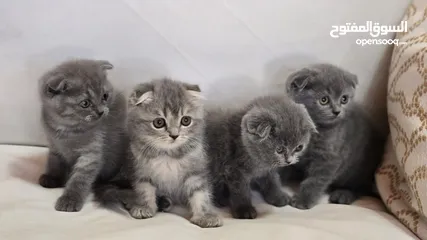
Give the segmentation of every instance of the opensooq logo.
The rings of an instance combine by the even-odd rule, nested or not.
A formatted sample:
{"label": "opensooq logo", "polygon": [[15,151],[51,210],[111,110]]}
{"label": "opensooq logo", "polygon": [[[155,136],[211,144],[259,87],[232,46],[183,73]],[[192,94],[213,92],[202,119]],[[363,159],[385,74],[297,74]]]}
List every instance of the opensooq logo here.
{"label": "opensooq logo", "polygon": [[[330,36],[333,38],[338,38],[349,33],[357,33],[355,32],[361,33],[365,32],[370,34],[373,38],[377,38],[377,37],[386,35],[390,33],[407,32],[408,29],[406,21],[402,21],[400,25],[396,26],[386,25],[381,25],[377,22],[373,23],[372,21],[367,21],[365,25],[359,25],[359,26],[354,23],[347,23],[344,25],[336,25],[332,26],[332,30],[330,32]],[[397,39],[357,39],[356,44],[364,46],[364,45],[381,44],[393,44],[397,45],[401,44],[405,44],[407,43],[401,42]]]}

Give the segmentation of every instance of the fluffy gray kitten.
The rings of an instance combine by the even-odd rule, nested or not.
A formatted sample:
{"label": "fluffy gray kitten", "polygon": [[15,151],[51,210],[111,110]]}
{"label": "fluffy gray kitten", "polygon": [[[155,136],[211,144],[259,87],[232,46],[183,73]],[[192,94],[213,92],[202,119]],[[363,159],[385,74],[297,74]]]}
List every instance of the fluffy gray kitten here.
{"label": "fluffy gray kitten", "polygon": [[[382,157],[384,142],[384,137],[374,129],[366,114],[357,103],[353,102],[358,81],[357,76],[336,66],[329,64],[316,64],[295,72],[288,77],[286,90],[289,96],[297,102],[305,105],[319,132],[312,140],[308,149],[298,164],[281,170],[282,181],[292,178],[302,180],[299,190],[290,204],[301,209],[312,208],[327,190],[330,194],[329,202],[333,203],[350,204],[359,196],[365,194],[371,195],[374,178],[374,173]],[[294,175],[299,172],[299,176]]]}
{"label": "fluffy gray kitten", "polygon": [[55,209],[59,211],[75,212],[80,211],[94,183],[108,180],[118,172],[122,159],[126,157],[126,152],[128,141],[125,130],[126,100],[121,94],[115,91],[108,80],[106,71],[113,68],[112,64],[107,61],[81,59],[64,62],[44,74],[40,80],[40,94],[42,102],[42,121],[49,143],[49,151],[46,172],[39,179],[39,184],[46,188],[54,188],[65,187],[63,194],[56,202]]}
{"label": "fluffy gray kitten", "polygon": [[149,218],[154,216],[159,209],[156,203],[156,195],[164,196],[175,204],[188,206],[192,213],[191,222],[201,227],[218,227],[222,225],[222,220],[215,211],[211,199],[211,189],[204,145],[204,109],[200,90],[197,85],[192,85],[168,79],[161,79],[138,85],[130,96],[129,105],[128,126],[131,142],[130,147],[134,160],[134,174],[133,187],[137,194],[136,202],[127,203],[126,207],[133,218]]}
{"label": "fluffy gray kitten", "polygon": [[226,111],[219,109],[209,110],[206,117],[206,124],[207,144],[211,175],[213,179],[215,200],[219,206],[230,205],[232,217],[242,219],[252,219],[257,217],[257,213],[251,202],[251,185],[261,193],[267,203],[277,206],[286,206],[291,198],[281,190],[280,178],[276,170],[281,167],[297,163],[300,157],[304,152],[312,136],[316,131],[315,126],[303,105],[298,104],[283,96],[263,96],[255,99],[245,107],[237,111],[232,110]]}

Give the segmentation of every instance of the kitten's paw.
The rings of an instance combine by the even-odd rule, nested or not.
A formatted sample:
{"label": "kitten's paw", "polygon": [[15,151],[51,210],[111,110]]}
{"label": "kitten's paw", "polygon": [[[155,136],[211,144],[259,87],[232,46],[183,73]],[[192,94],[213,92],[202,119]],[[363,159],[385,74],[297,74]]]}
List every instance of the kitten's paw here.
{"label": "kitten's paw", "polygon": [[62,180],[58,178],[51,175],[46,174],[42,174],[39,178],[39,183],[42,187],[47,188],[59,188],[64,186],[64,184]]}
{"label": "kitten's paw", "polygon": [[290,198],[288,195],[282,192],[277,192],[279,193],[272,194],[265,196],[264,200],[269,204],[278,207],[282,207],[288,205],[291,199]]}
{"label": "kitten's paw", "polygon": [[249,205],[243,205],[237,207],[231,211],[233,217],[239,219],[255,219],[257,216],[257,212],[255,208],[253,206]]}
{"label": "kitten's paw", "polygon": [[55,208],[57,211],[70,212],[77,212],[81,210],[84,204],[84,200],[79,195],[75,194],[76,195],[63,195],[59,198],[58,199],[56,203]]}
{"label": "kitten's paw", "polygon": [[157,210],[149,207],[147,206],[139,206],[137,205],[129,208],[129,213],[133,218],[138,219],[145,219],[153,217],[156,213]]}
{"label": "kitten's paw", "polygon": [[314,207],[315,205],[315,203],[306,199],[300,198],[296,196],[297,197],[293,197],[290,203],[291,206],[295,208],[297,208],[303,210],[310,209]]}
{"label": "kitten's paw", "polygon": [[342,204],[346,204],[348,205],[354,202],[357,198],[355,194],[349,190],[342,189],[338,189],[336,190],[335,190],[330,193],[329,200],[330,203]]}
{"label": "kitten's paw", "polygon": [[223,221],[222,220],[218,215],[213,213],[208,213],[210,214],[207,214],[199,216],[194,216],[189,220],[194,224],[200,226],[198,227],[207,228],[211,228],[220,227],[223,225]]}

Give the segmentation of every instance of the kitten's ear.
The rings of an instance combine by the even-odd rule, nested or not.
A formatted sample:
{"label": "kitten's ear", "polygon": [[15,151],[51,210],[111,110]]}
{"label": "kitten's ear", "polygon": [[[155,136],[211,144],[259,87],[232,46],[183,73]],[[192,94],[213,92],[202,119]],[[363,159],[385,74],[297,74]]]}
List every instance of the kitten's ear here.
{"label": "kitten's ear", "polygon": [[45,93],[50,97],[54,97],[52,96],[56,95],[60,94],[64,92],[69,88],[69,84],[67,82],[65,77],[61,75],[57,75],[55,76],[51,76],[47,77],[47,79],[45,83]]}
{"label": "kitten's ear", "polygon": [[308,68],[304,68],[294,72],[287,78],[286,85],[286,91],[289,92],[297,92],[302,90],[306,87],[309,82],[310,77],[314,76],[317,73],[313,70]]}
{"label": "kitten's ear", "polygon": [[113,69],[114,66],[108,61],[106,60],[99,60],[97,61],[103,70],[109,70]]}
{"label": "kitten's ear", "polygon": [[134,89],[129,98],[128,103],[129,106],[135,106],[137,105],[150,103],[153,99],[153,85],[150,83],[144,83],[137,85]]}
{"label": "kitten's ear", "polygon": [[307,120],[307,124],[309,129],[311,133],[317,134],[319,133],[317,129],[317,127],[311,117],[310,116]]}
{"label": "kitten's ear", "polygon": [[183,83],[184,88],[185,88],[192,98],[193,101],[196,102],[200,102],[200,101],[205,99],[202,93],[201,94],[201,90],[199,86],[200,85],[194,84]]}
{"label": "kitten's ear", "polygon": [[256,112],[253,110],[249,112],[242,118],[242,128],[246,128],[248,133],[256,140],[262,140],[266,139],[269,135],[273,126],[273,124],[272,120],[266,113],[260,112]]}
{"label": "kitten's ear", "polygon": [[200,85],[194,84],[183,83],[184,88],[187,90],[192,91],[201,92],[201,90],[199,86]]}
{"label": "kitten's ear", "polygon": [[357,75],[356,75],[352,73],[348,73],[348,77],[346,77],[347,82],[354,88],[356,88],[359,83]]}
{"label": "kitten's ear", "polygon": [[304,122],[303,125],[307,129],[312,133],[317,134],[318,132],[317,127],[313,120],[310,116],[307,109],[306,108],[304,104],[298,104],[301,108],[303,111],[303,118],[302,118]]}

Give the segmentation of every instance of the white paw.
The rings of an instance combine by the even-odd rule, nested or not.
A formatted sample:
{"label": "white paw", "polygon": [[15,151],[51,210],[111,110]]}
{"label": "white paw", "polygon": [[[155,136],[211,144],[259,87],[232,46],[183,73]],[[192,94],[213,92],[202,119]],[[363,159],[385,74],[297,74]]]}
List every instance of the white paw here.
{"label": "white paw", "polygon": [[193,216],[190,220],[190,222],[203,228],[212,228],[219,227],[223,225],[223,221],[222,220],[218,215],[210,213],[211,214],[207,214],[199,216]]}
{"label": "white paw", "polygon": [[147,206],[134,206],[129,209],[130,216],[131,215],[133,218],[138,219],[144,219],[153,217],[156,213],[156,209],[151,208]]}

